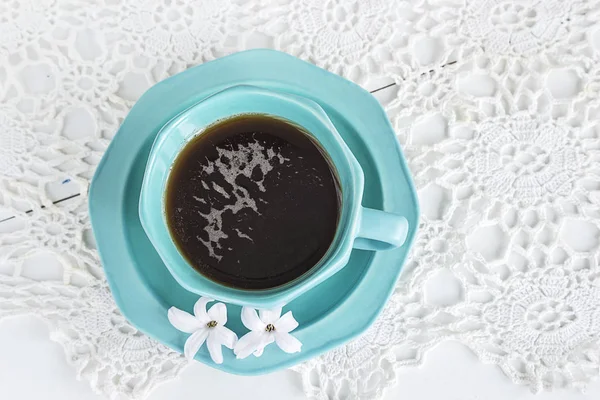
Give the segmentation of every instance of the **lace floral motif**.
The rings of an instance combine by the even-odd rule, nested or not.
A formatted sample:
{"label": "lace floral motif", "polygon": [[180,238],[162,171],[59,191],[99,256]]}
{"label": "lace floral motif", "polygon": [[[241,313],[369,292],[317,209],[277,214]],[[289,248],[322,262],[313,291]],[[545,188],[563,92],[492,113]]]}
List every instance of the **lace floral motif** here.
{"label": "lace floral motif", "polygon": [[126,393],[133,397],[144,397],[151,387],[157,383],[176,376],[177,372],[188,363],[179,354],[159,344],[133,329],[119,313],[106,286],[91,286],[82,290],[74,297],[62,296],[57,300],[68,301],[69,307],[57,306],[56,311],[50,310],[43,312],[50,317],[56,329],[52,335],[55,340],[63,344],[71,356],[70,360],[76,367],[81,376],[92,381],[96,380],[97,371],[105,371],[112,379],[97,381],[97,390],[106,394]]}
{"label": "lace floral motif", "polygon": [[227,27],[237,22],[234,16],[238,13],[237,5],[232,1],[228,0],[224,1],[212,0],[208,1],[185,2],[153,1],[135,3],[128,7],[121,8],[123,30],[148,52],[154,55],[161,55],[168,54],[175,58],[185,62],[191,62],[199,56],[206,60],[214,57],[203,44],[222,44],[228,36]]}
{"label": "lace floral motif", "polygon": [[[600,230],[600,77],[597,21],[600,5],[597,1],[434,1],[250,0],[202,1],[158,0],[120,1],[13,0],[0,3],[0,222],[0,277],[0,317],[33,312],[50,323],[53,339],[61,343],[79,375],[89,381],[95,390],[109,396],[143,397],[158,383],[172,378],[187,364],[183,357],[139,333],[121,317],[107,288],[91,235],[87,210],[87,188],[97,163],[134,101],[152,84],[194,65],[236,51],[259,46],[276,48],[299,56],[361,84],[383,76],[397,83],[386,109],[400,139],[421,198],[423,216],[415,244],[398,285],[378,320],[361,338],[294,368],[301,373],[306,393],[313,398],[378,398],[395,380],[397,369],[420,364],[425,351],[442,340],[456,339],[473,349],[483,361],[498,365],[512,381],[529,385],[534,391],[562,387],[582,387],[600,373],[600,257],[598,237]],[[64,181],[79,195],[59,203]],[[41,253],[52,257],[46,268],[31,270]],[[453,294],[450,299],[437,296],[439,285]]]}
{"label": "lace floral motif", "polygon": [[30,133],[20,128],[15,122],[10,120],[8,116],[2,115],[0,110],[0,173],[10,177],[17,177],[22,173],[21,166],[32,163],[31,152],[38,144],[34,136]]}
{"label": "lace floral motif", "polygon": [[471,3],[466,11],[464,28],[465,34],[474,38],[489,52],[505,54],[532,54],[541,48],[553,45],[555,41],[565,35],[572,3],[552,0],[548,1],[517,2],[490,0],[480,0]]}
{"label": "lace floral motif", "polygon": [[587,164],[586,140],[575,140],[569,126],[562,126],[552,122],[544,123],[528,116],[517,115],[509,118],[502,117],[487,120],[479,126],[474,143],[477,147],[472,154],[465,154],[464,158],[466,167],[472,175],[472,179],[478,180],[481,192],[491,197],[502,196],[506,202],[516,201],[526,205],[541,201],[548,197],[554,198],[568,195],[572,192],[575,175]]}
{"label": "lace floral motif", "polygon": [[[493,275],[474,273],[473,264],[458,275],[475,283],[467,283],[476,292],[490,296],[491,300],[484,303],[478,310],[459,307],[460,312],[468,313],[467,322],[479,324],[480,329],[466,333],[470,347],[476,351],[484,361],[497,364],[516,381],[530,384],[534,390],[546,389],[567,384],[581,386],[585,383],[580,380],[569,382],[568,377],[572,374],[583,376],[598,373],[597,355],[597,345],[600,332],[600,313],[597,306],[600,296],[600,289],[595,283],[597,272],[586,268],[582,270],[573,269],[573,263],[568,262],[559,266],[546,264],[541,268],[534,267],[523,273],[517,273],[505,280]],[[506,267],[512,269],[516,266],[509,261]]]}
{"label": "lace floral motif", "polygon": [[[483,317],[490,325],[498,337],[503,336],[506,347],[514,353],[528,354],[548,367],[561,363],[574,350],[594,339],[600,334],[600,312],[595,305],[600,299],[600,288],[592,286],[589,281],[578,282],[577,276],[562,268],[555,267],[542,270],[536,270],[510,280],[502,297],[483,309]],[[532,348],[533,343],[538,344]]]}
{"label": "lace floral motif", "polygon": [[374,49],[385,49],[394,33],[394,27],[389,18],[392,10],[390,1],[384,0],[375,0],[365,1],[353,0],[349,1],[341,0],[296,0],[289,3],[289,10],[272,29],[278,29],[285,25],[285,30],[276,38],[276,46],[297,56],[308,59],[334,72],[359,79],[370,73],[377,73],[379,61]]}

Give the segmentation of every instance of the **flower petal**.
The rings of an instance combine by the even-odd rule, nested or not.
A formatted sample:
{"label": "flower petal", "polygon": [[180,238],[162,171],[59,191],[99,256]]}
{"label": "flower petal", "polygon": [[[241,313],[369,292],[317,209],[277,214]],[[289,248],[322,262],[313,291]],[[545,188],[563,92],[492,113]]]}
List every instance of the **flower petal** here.
{"label": "flower petal", "polygon": [[186,341],[184,347],[184,355],[188,360],[192,360],[205,341],[208,335],[208,328],[204,328],[197,331],[190,336]]}
{"label": "flower petal", "polygon": [[262,355],[264,351],[264,348],[267,346],[263,346],[256,350],[253,354],[255,357],[259,357],[262,356]]}
{"label": "flower petal", "polygon": [[192,315],[175,307],[171,307],[168,311],[168,319],[171,324],[180,331],[187,333],[193,333],[200,329],[203,325],[199,320]]}
{"label": "flower petal", "polygon": [[280,318],[282,310],[280,306],[279,308],[269,309],[271,310],[265,310],[263,309],[259,310],[260,319],[266,324],[272,324],[274,323]]}
{"label": "flower petal", "polygon": [[302,343],[296,338],[290,334],[281,332],[275,332],[275,340],[278,346],[282,350],[287,353],[293,353],[301,351]]}
{"label": "flower petal", "polygon": [[194,314],[196,318],[200,320],[203,324],[210,322],[209,316],[207,315],[206,311],[206,307],[207,303],[214,301],[213,299],[205,297],[200,297],[194,306]]}
{"label": "flower petal", "polygon": [[266,323],[262,322],[258,316],[256,310],[250,307],[243,307],[241,314],[241,319],[244,326],[252,331],[264,331],[266,327]]}
{"label": "flower petal", "polygon": [[228,348],[233,349],[238,339],[236,334],[232,331],[224,326],[220,325],[212,329],[211,335],[218,338],[219,342]]}
{"label": "flower petal", "polygon": [[234,353],[238,359],[242,359],[247,357],[254,352],[260,348],[263,341],[263,336],[268,336],[268,332],[264,331],[251,331],[249,332],[239,339],[234,347]]}
{"label": "flower petal", "polygon": [[211,321],[216,321],[220,325],[225,325],[227,321],[227,309],[225,303],[215,303],[208,311],[208,316]]}
{"label": "flower petal", "polygon": [[292,311],[289,311],[277,320],[274,324],[276,332],[287,333],[293,330],[298,327],[298,323],[293,316]]}
{"label": "flower petal", "polygon": [[212,360],[217,364],[221,364],[223,361],[223,357],[220,338],[218,335],[215,335],[216,331],[212,330],[209,335],[207,340],[207,344],[208,350]]}
{"label": "flower petal", "polygon": [[259,348],[253,353],[255,357],[259,357],[262,356],[263,352],[267,345],[268,345],[274,342],[275,340],[273,333],[269,333],[269,334],[263,336],[263,339],[261,344]]}

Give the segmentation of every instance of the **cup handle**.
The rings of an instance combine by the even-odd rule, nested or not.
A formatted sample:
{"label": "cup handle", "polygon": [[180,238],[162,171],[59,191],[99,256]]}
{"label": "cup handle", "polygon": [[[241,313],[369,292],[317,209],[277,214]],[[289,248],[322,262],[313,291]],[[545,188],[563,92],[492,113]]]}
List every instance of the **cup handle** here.
{"label": "cup handle", "polygon": [[376,251],[393,249],[402,246],[406,239],[408,231],[408,222],[406,218],[398,214],[386,212],[370,208],[362,207],[361,213],[359,230],[354,242],[353,247],[357,249],[370,250]]}

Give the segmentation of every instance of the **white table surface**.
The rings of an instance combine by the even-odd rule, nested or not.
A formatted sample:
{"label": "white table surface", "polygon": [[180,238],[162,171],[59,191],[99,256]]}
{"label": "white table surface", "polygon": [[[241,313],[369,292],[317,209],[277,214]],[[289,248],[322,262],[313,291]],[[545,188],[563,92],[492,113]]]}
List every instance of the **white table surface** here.
{"label": "white table surface", "polygon": [[[600,382],[592,383],[585,394],[574,390],[564,390],[533,395],[527,387],[515,385],[495,366],[484,365],[463,345],[453,342],[444,342],[428,352],[423,367],[405,369],[398,373],[396,386],[386,391],[385,400],[398,399],[491,400],[585,400],[600,399]],[[22,316],[0,321],[0,400],[38,399],[53,400],[99,400],[105,397],[93,392],[87,381],[76,380],[76,369],[69,365],[61,346],[49,340],[49,331],[44,322],[33,316]],[[181,378],[162,385],[149,396],[148,400],[187,399],[305,399],[299,374],[291,371],[283,371],[260,377],[243,377],[226,374],[195,362],[181,374]],[[387,87],[391,82],[372,82],[368,85],[371,90],[385,87],[373,94],[383,103],[389,101],[398,90],[396,86]],[[56,184],[52,190],[52,196],[57,200],[74,195],[72,186]],[[0,222],[0,231],[10,229],[9,221]],[[436,208],[433,204],[431,208],[423,207],[423,212]],[[443,287],[438,293],[444,293]]]}

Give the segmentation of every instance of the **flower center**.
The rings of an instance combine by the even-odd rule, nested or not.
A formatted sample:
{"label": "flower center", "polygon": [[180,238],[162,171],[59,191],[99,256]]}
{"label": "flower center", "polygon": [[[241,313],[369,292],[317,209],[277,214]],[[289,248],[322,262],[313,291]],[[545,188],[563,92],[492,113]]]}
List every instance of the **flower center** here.
{"label": "flower center", "polygon": [[267,332],[271,332],[275,330],[275,328],[273,324],[268,324],[265,329]]}
{"label": "flower center", "polygon": [[216,327],[217,326],[217,322],[213,320],[214,321],[211,321],[207,323],[207,327],[212,328]]}

